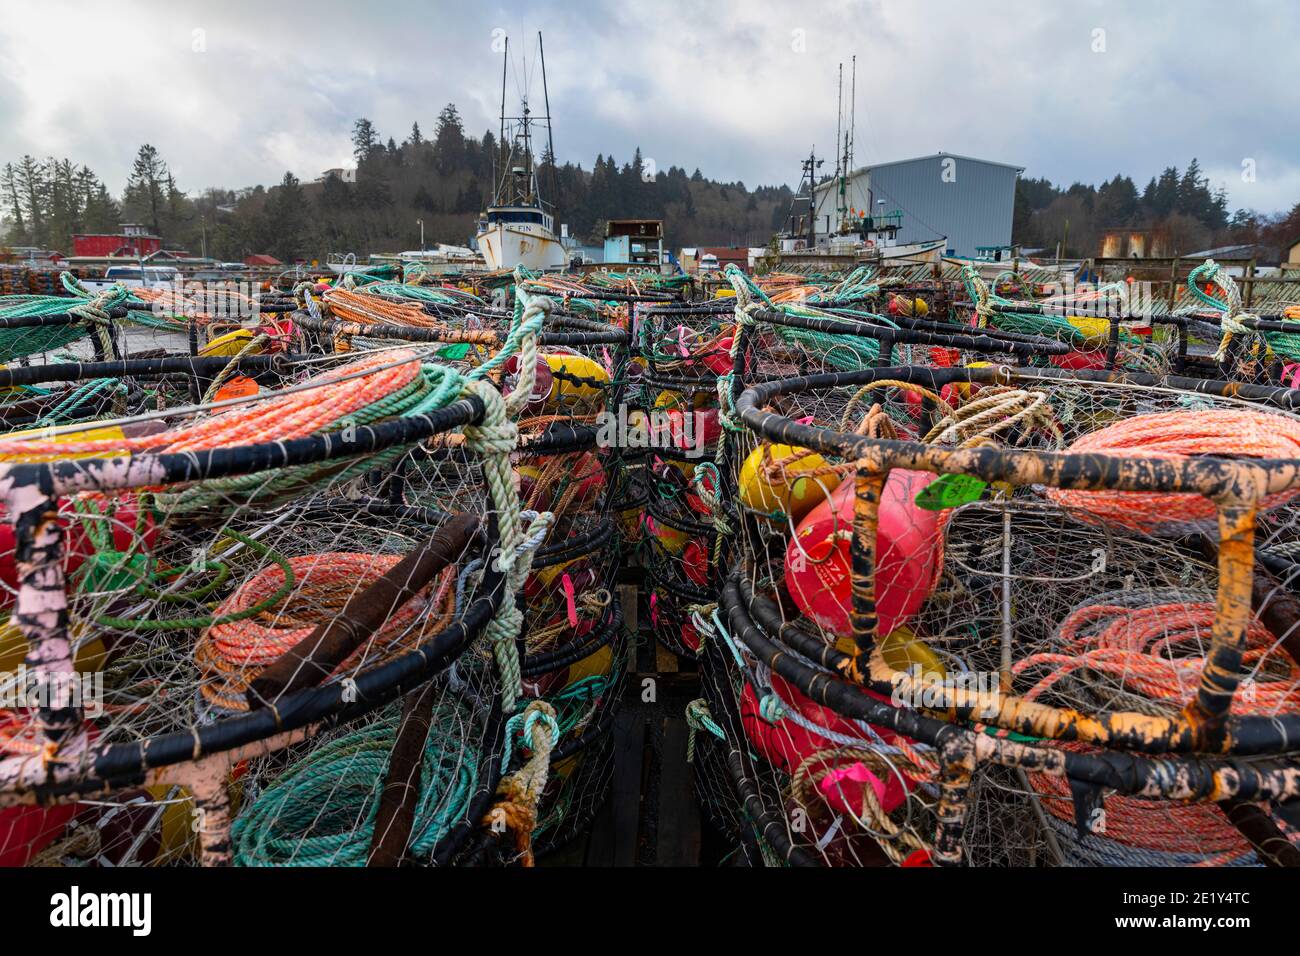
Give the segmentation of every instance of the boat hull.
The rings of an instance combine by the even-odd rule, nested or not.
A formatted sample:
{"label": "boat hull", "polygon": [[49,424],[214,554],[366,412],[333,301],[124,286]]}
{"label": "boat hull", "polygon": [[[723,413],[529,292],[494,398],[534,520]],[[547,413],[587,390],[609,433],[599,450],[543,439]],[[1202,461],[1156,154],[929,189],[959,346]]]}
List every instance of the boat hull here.
{"label": "boat hull", "polygon": [[521,265],[526,269],[535,270],[562,268],[566,261],[564,248],[554,234],[542,226],[529,223],[508,224],[494,223],[477,233],[478,246],[489,270],[512,269]]}

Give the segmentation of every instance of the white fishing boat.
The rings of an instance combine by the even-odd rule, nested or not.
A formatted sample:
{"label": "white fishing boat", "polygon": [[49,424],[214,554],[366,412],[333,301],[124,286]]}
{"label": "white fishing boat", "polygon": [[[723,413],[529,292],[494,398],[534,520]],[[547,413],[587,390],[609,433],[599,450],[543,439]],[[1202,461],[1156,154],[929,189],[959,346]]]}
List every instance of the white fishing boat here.
{"label": "white fishing boat", "polygon": [[488,206],[478,222],[476,241],[488,270],[511,269],[520,266],[537,271],[564,267],[567,260],[566,250],[556,232],[554,217],[540,195],[533,145],[534,127],[544,126],[547,134],[549,156],[554,157],[548,99],[545,84],[545,65],[540,32],[538,38],[546,112],[545,117],[535,117],[529,108],[526,88],[522,95],[520,116],[505,116],[507,68],[509,64],[509,43],[507,37],[502,79],[501,143],[510,142],[510,154],[497,177],[493,203]]}
{"label": "white fishing boat", "polygon": [[553,217],[538,206],[517,205],[501,206],[489,206],[480,222],[476,238],[487,268],[492,270],[510,268],[521,265],[530,270],[562,268],[566,261],[566,253],[554,230]]}
{"label": "white fishing boat", "polygon": [[938,262],[945,251],[947,244],[946,237],[932,240],[888,245],[874,245],[870,241],[857,247],[857,257],[864,261],[922,260],[929,262]]}

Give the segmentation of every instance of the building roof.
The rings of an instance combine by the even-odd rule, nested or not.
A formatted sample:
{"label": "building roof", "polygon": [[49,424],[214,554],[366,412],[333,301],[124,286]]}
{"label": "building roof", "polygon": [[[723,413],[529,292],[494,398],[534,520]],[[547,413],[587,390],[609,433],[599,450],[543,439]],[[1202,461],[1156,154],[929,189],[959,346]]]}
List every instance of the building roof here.
{"label": "building roof", "polygon": [[252,266],[278,266],[284,263],[272,256],[264,254],[255,254],[247,256],[243,261],[245,265]]}
{"label": "building roof", "polygon": [[944,157],[1012,169],[1023,173],[1026,168],[1018,165],[941,151],[929,155],[880,163],[870,164],[861,169],[870,170]]}
{"label": "building roof", "polygon": [[[962,161],[1010,169],[1023,173],[1026,168],[1018,165],[941,151],[933,154],[922,156],[865,165],[850,171],[849,176],[851,178],[866,174],[874,170],[942,158],[950,158]],[[815,187],[819,192],[832,186],[835,181],[833,177]]]}
{"label": "building roof", "polygon": [[1182,258],[1194,258],[1245,259],[1255,257],[1257,247],[1253,244],[1240,244],[1213,248],[1185,254]]}
{"label": "building roof", "polygon": [[128,233],[124,232],[106,233],[76,233],[72,234],[72,239],[81,238],[123,238],[138,239],[142,238],[155,239],[161,239],[160,236],[150,233]]}

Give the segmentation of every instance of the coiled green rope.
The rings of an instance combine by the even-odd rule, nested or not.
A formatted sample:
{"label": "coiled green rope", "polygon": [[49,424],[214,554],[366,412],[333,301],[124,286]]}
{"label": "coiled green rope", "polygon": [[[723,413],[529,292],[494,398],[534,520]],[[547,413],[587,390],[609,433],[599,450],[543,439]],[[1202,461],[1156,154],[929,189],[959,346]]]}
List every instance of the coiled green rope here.
{"label": "coiled green rope", "polygon": [[[365,866],[374,831],[376,815],[400,719],[392,708],[372,724],[326,744],[295,765],[240,813],[231,828],[234,864],[241,866]],[[478,783],[478,748],[465,732],[470,725],[465,714],[450,704],[442,703],[435,710],[423,753],[419,794],[407,851],[416,858],[429,857],[438,841],[464,818]]]}

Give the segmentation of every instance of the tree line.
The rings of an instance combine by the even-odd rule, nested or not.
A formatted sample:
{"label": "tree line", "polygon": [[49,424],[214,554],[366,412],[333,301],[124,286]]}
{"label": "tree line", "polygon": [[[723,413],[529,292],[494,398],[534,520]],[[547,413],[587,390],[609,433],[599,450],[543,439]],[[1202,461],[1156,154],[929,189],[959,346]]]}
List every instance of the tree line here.
{"label": "tree line", "polygon": [[[357,119],[352,135],[355,170],[305,183],[290,172],[271,188],[209,189],[193,198],[179,189],[164,159],[152,145],[141,146],[122,198],[115,199],[89,169],[61,160],[38,161],[29,156],[0,170],[0,202],[7,242],[70,251],[73,232],[116,232],[120,221],[139,222],[164,238],[164,246],[228,261],[267,252],[286,262],[324,257],[330,252],[400,251],[418,247],[422,224],[426,246],[438,242],[465,245],[474,234],[477,215],[491,202],[506,153],[490,129],[480,137],[468,136],[456,106],[449,103],[438,115],[431,138],[415,122],[401,142],[383,135],[369,119]],[[559,165],[546,149],[535,159],[541,195],[578,242],[600,245],[608,218],[663,219],[669,245],[764,245],[788,214],[792,193],[786,185],[748,189],[743,182],[717,182],[675,166],[659,171],[638,150],[622,165],[611,155],[599,155],[589,169],[569,161]]]}
{"label": "tree line", "polygon": [[1183,255],[1213,247],[1249,243],[1261,244],[1263,258],[1274,258],[1285,244],[1300,237],[1300,202],[1290,212],[1267,215],[1243,208],[1230,215],[1226,189],[1213,189],[1195,157],[1183,171],[1172,165],[1150,180],[1141,191],[1130,176],[1119,174],[1097,186],[1076,182],[1068,187],[1058,187],[1045,178],[1021,178],[1017,185],[1013,223],[1013,242],[1025,249],[1043,248],[1053,255],[1059,245],[1065,258],[1097,255],[1104,233],[1117,229],[1157,230],[1167,236],[1171,254]]}
{"label": "tree line", "polygon": [[[116,232],[121,222],[140,222],[164,239],[164,247],[229,261],[264,252],[285,261],[323,259],[329,252],[395,252],[418,247],[422,226],[425,243],[467,244],[478,215],[491,200],[508,152],[490,129],[478,137],[468,135],[455,104],[448,104],[437,116],[431,137],[415,121],[401,141],[385,136],[368,118],[357,119],[352,132],[354,170],[304,183],[290,172],[275,186],[238,189],[210,188],[192,196],[181,190],[162,155],[149,143],[139,147],[123,195],[115,198],[91,169],[66,159],[25,157],[0,167],[0,235],[9,244],[71,251],[71,235],[80,232]],[[1097,186],[1077,182],[1062,188],[1043,178],[1021,178],[1015,194],[1013,241],[1025,248],[1061,249],[1064,256],[1096,255],[1103,232],[1115,228],[1159,228],[1168,235],[1174,253],[1183,254],[1216,245],[1254,242],[1274,251],[1300,236],[1300,203],[1288,213],[1269,216],[1243,209],[1229,215],[1225,190],[1213,190],[1195,158],[1182,170],[1169,166],[1140,190],[1130,176],[1119,174]],[[663,219],[669,248],[685,245],[762,246],[785,225],[793,197],[788,185],[748,188],[743,182],[719,182],[674,165],[660,170],[638,150],[622,164],[611,155],[598,155],[589,169],[569,161],[559,165],[544,145],[536,163],[541,193],[578,242],[600,246],[606,221],[613,218]]]}

